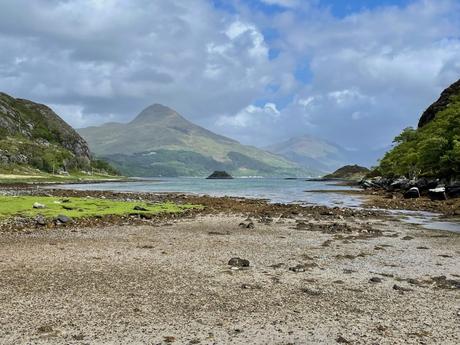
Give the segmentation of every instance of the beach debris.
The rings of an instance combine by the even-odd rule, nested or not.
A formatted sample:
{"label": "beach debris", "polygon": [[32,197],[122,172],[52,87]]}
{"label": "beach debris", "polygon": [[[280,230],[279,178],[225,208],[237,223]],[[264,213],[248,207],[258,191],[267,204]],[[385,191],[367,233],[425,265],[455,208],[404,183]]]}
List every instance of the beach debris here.
{"label": "beach debris", "polygon": [[301,290],[302,292],[311,296],[319,296],[323,293],[320,291],[315,289],[307,288],[302,288]]}
{"label": "beach debris", "polygon": [[33,208],[36,209],[44,209],[46,206],[43,204],[36,202],[33,204]]}
{"label": "beach debris", "polygon": [[437,277],[432,277],[431,280],[435,283],[438,288],[449,289],[460,289],[460,280],[449,279],[448,280],[446,276],[439,276]]}
{"label": "beach debris", "polygon": [[176,341],[176,338],[173,336],[164,336],[163,339],[164,337],[164,342],[168,343],[172,343]]}
{"label": "beach debris", "polygon": [[402,292],[408,292],[413,291],[412,289],[403,287],[395,284],[394,286],[393,284],[393,290],[399,291]]}
{"label": "beach debris", "polygon": [[404,236],[404,237],[400,239],[405,240],[411,240],[414,238],[410,236]]}
{"label": "beach debris", "polygon": [[254,229],[255,227],[254,223],[251,221],[247,223],[245,222],[241,222],[239,225],[240,228],[250,229]]}
{"label": "beach debris", "polygon": [[350,344],[351,342],[343,337],[344,336],[339,336],[338,338],[337,336],[336,342],[339,343],[346,344]]}
{"label": "beach debris", "polygon": [[229,259],[228,265],[232,266],[233,267],[248,267],[250,266],[250,262],[248,260],[237,257],[236,257]]}
{"label": "beach debris", "polygon": [[300,272],[304,272],[308,269],[313,268],[318,266],[316,263],[312,262],[311,263],[299,264],[295,266],[289,268],[289,272],[290,271],[297,273]]}
{"label": "beach debris", "polygon": [[377,277],[374,277],[370,278],[369,282],[374,283],[380,283],[382,282],[382,278]]}

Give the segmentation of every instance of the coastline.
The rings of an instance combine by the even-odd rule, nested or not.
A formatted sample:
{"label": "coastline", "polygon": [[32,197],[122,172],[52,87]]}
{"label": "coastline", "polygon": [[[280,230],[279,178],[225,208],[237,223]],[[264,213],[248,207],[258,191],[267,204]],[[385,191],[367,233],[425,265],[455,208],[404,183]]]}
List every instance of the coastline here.
{"label": "coastline", "polygon": [[[274,204],[259,200],[236,198],[217,198],[178,194],[126,193],[27,189],[32,193],[49,193],[64,197],[77,196],[119,199],[184,202],[204,205],[205,209],[188,213],[145,219],[133,216],[45,229],[25,227],[17,231],[4,230],[0,237],[0,283],[3,326],[0,330],[0,336],[6,343],[69,344],[147,343],[208,344],[221,343],[244,344],[288,343],[295,344],[341,343],[360,344],[417,344],[422,343],[457,344],[460,340],[458,333],[458,312],[451,304],[460,297],[459,234],[441,231],[426,230],[418,226],[403,223],[381,211]],[[249,267],[233,267],[227,263],[233,256],[249,260]]]}

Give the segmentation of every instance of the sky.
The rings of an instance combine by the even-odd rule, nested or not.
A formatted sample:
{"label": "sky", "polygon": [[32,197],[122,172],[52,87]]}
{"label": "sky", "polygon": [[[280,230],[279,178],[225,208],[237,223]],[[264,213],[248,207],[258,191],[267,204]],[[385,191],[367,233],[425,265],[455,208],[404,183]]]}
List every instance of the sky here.
{"label": "sky", "polygon": [[460,78],[460,1],[451,0],[158,0],[1,0],[0,8],[0,91],[47,104],[75,128],[111,122],[129,122],[144,108],[154,103],[167,105],[195,123],[244,143],[262,147],[297,136],[310,135],[325,139],[351,150],[370,150],[387,147],[403,128],[416,125],[423,110],[437,98],[442,90]]}

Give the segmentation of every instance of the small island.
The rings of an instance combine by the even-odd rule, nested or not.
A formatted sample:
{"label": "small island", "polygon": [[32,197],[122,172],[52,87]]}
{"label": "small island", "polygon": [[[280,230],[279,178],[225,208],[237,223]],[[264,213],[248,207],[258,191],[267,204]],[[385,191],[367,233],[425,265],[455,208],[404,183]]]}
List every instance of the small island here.
{"label": "small island", "polygon": [[225,171],[214,171],[211,175],[206,178],[208,179],[233,179],[233,177]]}

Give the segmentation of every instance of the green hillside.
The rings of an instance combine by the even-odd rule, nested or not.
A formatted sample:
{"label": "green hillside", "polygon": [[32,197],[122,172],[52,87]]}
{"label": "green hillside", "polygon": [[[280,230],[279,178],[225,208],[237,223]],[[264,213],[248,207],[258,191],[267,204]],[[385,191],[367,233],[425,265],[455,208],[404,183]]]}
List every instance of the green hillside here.
{"label": "green hillside", "polygon": [[94,170],[106,173],[114,173],[113,169],[106,163],[93,159],[87,144],[81,136],[47,106],[27,100],[14,98],[4,93],[0,93],[0,173],[30,173],[34,171],[50,172],[94,171]]}
{"label": "green hillside", "polygon": [[454,179],[460,177],[460,79],[444,91],[438,101],[431,105],[424,113],[421,118],[417,129],[407,128],[394,139],[395,147],[384,156],[378,169],[382,175],[391,177],[404,176],[411,178],[424,176]]}
{"label": "green hillside", "polygon": [[111,123],[100,126],[80,129],[79,133],[86,139],[90,147],[98,156],[106,158],[124,173],[133,176],[206,176],[214,170],[226,170],[234,176],[305,176],[316,175],[314,171],[309,171],[288,160],[274,154],[249,146],[243,145],[234,140],[214,133],[190,122],[173,110],[157,103],[145,109],[129,124]]}

